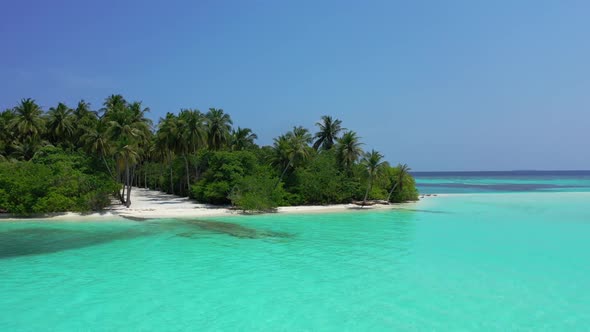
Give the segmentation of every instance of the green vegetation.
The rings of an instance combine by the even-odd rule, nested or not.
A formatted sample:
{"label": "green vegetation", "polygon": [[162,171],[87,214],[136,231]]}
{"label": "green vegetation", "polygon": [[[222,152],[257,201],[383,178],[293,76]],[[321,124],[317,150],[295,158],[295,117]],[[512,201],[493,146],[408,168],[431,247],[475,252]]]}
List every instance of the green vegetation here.
{"label": "green vegetation", "polygon": [[32,160],[25,162],[0,162],[0,209],[6,212],[22,215],[52,212],[100,210],[111,204],[112,193],[117,190],[117,185],[108,175],[100,171],[100,165],[96,165],[94,160],[81,153],[64,153],[61,149],[47,146],[39,149]]}
{"label": "green vegetation", "polygon": [[178,114],[168,113],[154,127],[147,115],[148,110],[139,102],[129,102],[120,95],[106,97],[101,110],[93,111],[88,103],[81,101],[72,109],[62,102],[45,112],[31,99],[24,99],[15,107],[0,113],[0,211],[18,214],[99,210],[109,205],[111,196],[130,207],[132,187],[143,187],[183,196],[189,196],[203,203],[232,205],[244,211],[269,211],[281,205],[347,203],[356,200],[366,201],[371,199],[399,202],[417,199],[418,194],[408,165],[390,166],[377,151],[363,152],[359,136],[353,131],[344,128],[340,120],[324,115],[316,125],[319,131],[312,134],[308,129],[298,126],[274,139],[272,146],[258,146],[255,142],[257,137],[250,128],[233,127],[232,118],[221,109],[210,108],[205,114],[196,109],[181,109]]}

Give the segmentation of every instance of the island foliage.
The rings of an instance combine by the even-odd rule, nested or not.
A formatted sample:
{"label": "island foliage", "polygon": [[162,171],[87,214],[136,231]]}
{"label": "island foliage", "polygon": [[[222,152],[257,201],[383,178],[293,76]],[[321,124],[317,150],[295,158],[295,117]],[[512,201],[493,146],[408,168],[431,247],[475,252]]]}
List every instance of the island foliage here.
{"label": "island foliage", "polygon": [[74,211],[98,211],[110,205],[112,197],[128,207],[132,204],[131,193],[132,187],[142,187],[182,196],[189,196],[199,202],[234,206],[245,211],[270,211],[278,206],[344,203],[355,201],[382,200],[389,202],[402,202],[417,199],[418,193],[408,165],[391,166],[377,150],[364,151],[360,136],[352,130],[344,128],[341,121],[330,116],[322,116],[314,131],[298,125],[275,139],[270,147],[256,145],[257,136],[250,128],[235,127],[230,116],[221,109],[211,108],[205,112],[194,109],[182,109],[176,113],[169,112],[154,125],[147,115],[149,111],[141,102],[129,102],[120,95],[108,96],[99,110],[93,110],[90,104],[82,100],[74,108],[61,103],[45,111],[32,99],[24,99],[14,108],[0,112],[0,212],[23,214]]}

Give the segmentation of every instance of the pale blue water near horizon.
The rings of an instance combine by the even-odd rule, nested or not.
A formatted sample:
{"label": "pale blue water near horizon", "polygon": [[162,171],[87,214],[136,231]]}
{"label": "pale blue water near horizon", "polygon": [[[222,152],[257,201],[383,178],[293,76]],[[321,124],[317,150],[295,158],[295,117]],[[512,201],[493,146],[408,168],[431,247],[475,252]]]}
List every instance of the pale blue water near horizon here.
{"label": "pale blue water near horizon", "polygon": [[244,216],[216,218],[212,221],[194,220],[174,220],[73,222],[24,221],[0,222],[0,331],[458,331],[587,331],[590,324],[590,267],[588,256],[590,249],[590,193],[563,191],[521,191],[437,196],[390,210],[325,214]]}
{"label": "pale blue water near horizon", "polygon": [[517,192],[549,192],[553,191],[562,192],[590,192],[590,171],[585,170],[577,171],[479,171],[457,172],[412,172],[416,180],[417,185],[421,193],[427,194],[440,193],[484,193]]}

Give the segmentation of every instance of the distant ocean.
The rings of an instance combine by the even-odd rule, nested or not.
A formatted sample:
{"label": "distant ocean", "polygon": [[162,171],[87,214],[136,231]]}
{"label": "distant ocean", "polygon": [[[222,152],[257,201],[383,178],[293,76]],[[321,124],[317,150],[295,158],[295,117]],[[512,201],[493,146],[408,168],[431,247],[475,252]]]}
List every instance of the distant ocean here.
{"label": "distant ocean", "polygon": [[521,192],[590,192],[590,171],[473,171],[471,172],[412,172],[420,192],[424,194],[443,193],[492,193]]}

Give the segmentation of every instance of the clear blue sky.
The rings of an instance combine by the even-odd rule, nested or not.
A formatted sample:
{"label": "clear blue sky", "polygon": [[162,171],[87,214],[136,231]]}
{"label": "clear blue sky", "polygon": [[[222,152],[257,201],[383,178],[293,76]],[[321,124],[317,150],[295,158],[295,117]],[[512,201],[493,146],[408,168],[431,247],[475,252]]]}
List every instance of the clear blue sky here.
{"label": "clear blue sky", "polygon": [[272,138],[298,124],[312,129],[320,116],[327,113],[343,120],[345,127],[358,131],[367,147],[379,150],[392,162],[406,162],[417,170],[590,169],[590,2],[586,1],[271,1],[134,1],[22,1],[5,2],[0,11],[0,109],[14,106],[23,97],[33,97],[46,109],[60,101],[73,105],[83,97],[97,109],[108,94],[121,93],[129,100],[140,100],[151,109],[153,119],[182,108],[224,108],[239,126],[250,127],[260,136],[259,144],[271,144]]}

